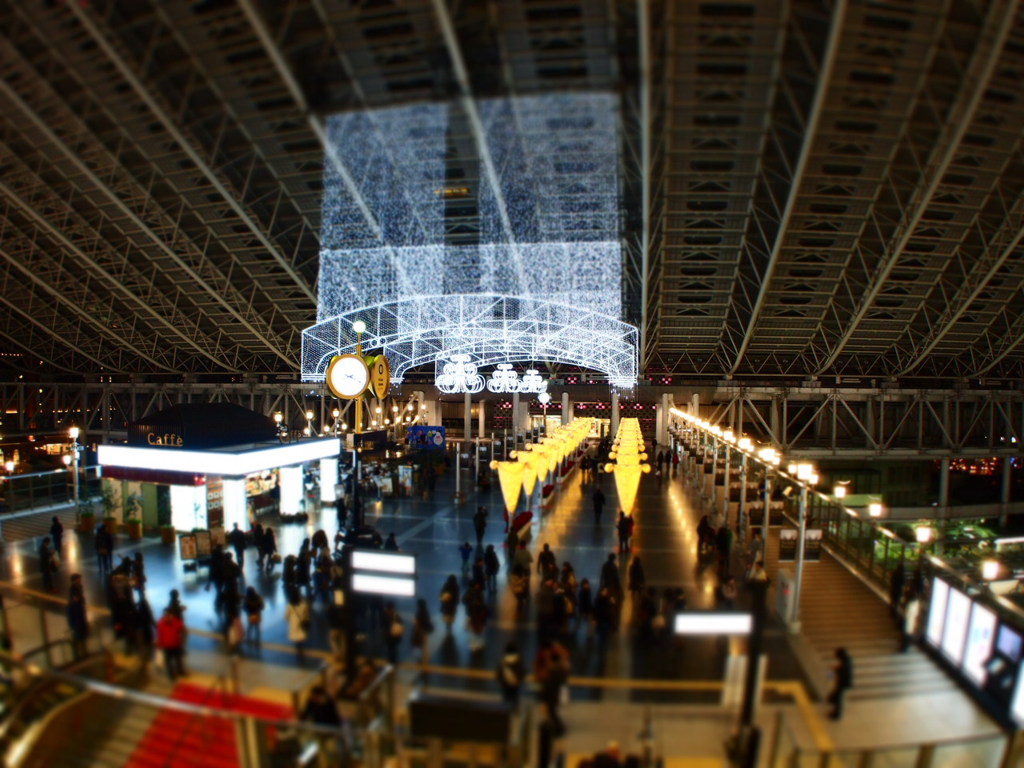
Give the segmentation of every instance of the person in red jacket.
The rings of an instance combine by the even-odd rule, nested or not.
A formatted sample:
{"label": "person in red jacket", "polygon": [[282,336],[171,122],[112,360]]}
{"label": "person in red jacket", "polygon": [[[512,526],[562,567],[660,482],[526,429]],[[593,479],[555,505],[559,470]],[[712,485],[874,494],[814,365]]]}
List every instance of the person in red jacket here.
{"label": "person in red jacket", "polygon": [[168,675],[172,682],[179,676],[184,676],[183,658],[185,643],[185,625],[181,618],[169,609],[165,610],[157,625],[157,647],[162,651]]}

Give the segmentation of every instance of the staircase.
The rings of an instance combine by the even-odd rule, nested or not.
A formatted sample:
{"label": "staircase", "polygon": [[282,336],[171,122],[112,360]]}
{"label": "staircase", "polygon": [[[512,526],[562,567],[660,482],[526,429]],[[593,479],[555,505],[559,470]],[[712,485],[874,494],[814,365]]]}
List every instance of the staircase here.
{"label": "staircase", "polygon": [[[826,551],[819,562],[805,562],[800,607],[801,633],[817,658],[807,668],[828,671],[834,660],[835,649],[841,646],[849,650],[854,662],[854,685],[847,695],[847,700],[870,700],[929,694],[949,690],[953,685],[944,672],[914,646],[905,653],[899,652],[900,634],[890,614],[888,603]],[[778,535],[773,533],[767,545],[766,562],[770,575],[778,568]],[[796,572],[794,563],[783,563],[792,572]]]}

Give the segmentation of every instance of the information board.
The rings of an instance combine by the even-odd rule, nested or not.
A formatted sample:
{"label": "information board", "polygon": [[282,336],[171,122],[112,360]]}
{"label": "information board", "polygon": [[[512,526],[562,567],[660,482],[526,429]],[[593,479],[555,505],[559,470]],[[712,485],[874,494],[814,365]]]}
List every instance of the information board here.
{"label": "information board", "polygon": [[984,685],[987,677],[986,663],[991,655],[994,642],[997,618],[995,613],[982,605],[974,604],[971,613],[970,626],[967,637],[964,659],[963,670],[967,677],[979,685]]}
{"label": "information board", "polygon": [[961,665],[963,657],[971,606],[971,601],[966,594],[955,588],[950,588],[942,639],[941,651],[956,665]]}
{"label": "information board", "polygon": [[937,648],[941,645],[942,634],[949,592],[949,587],[947,583],[939,579],[934,579],[933,582],[926,631],[926,638],[930,644]]}

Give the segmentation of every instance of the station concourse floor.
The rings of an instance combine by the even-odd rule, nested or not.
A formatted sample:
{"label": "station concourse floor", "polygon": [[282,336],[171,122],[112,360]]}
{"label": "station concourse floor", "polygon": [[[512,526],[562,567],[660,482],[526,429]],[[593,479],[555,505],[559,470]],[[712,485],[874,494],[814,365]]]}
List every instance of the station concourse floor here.
{"label": "station concourse floor", "polygon": [[[384,535],[395,532],[401,551],[417,555],[417,595],[425,598],[434,620],[430,663],[493,672],[508,640],[517,641],[529,668],[538,644],[532,615],[518,620],[503,566],[482,652],[470,653],[463,607],[448,637],[438,612],[440,587],[448,574],[461,575],[459,544],[476,541],[471,518],[479,505],[486,506],[490,518],[483,544],[494,544],[505,564],[503,510],[500,489],[469,493],[461,504],[452,503],[453,483],[450,471],[438,484],[432,499],[389,498],[365,503],[365,519]],[[631,556],[641,556],[648,586],[685,588],[689,608],[711,608],[717,583],[714,563],[697,558],[696,525],[702,511],[700,498],[681,476],[658,478],[644,475],[635,511],[636,528]],[[639,644],[630,630],[631,599],[626,598],[621,626],[602,657],[585,627],[570,629],[561,640],[572,656],[573,676],[631,680],[721,680],[729,651],[743,652],[742,642],[710,638],[664,639],[655,643]],[[877,735],[884,744],[953,736],[998,735],[998,730],[951,681],[949,694],[921,701],[894,700],[892,710],[878,702],[849,702],[845,719],[835,724],[820,718],[825,705],[817,705],[819,732],[836,745],[862,746]],[[596,587],[602,562],[617,548],[615,529],[616,496],[613,477],[604,474],[597,480],[608,499],[601,524],[595,525],[590,498],[595,486],[575,471],[566,479],[551,507],[535,518],[531,551],[535,554],[548,542],[560,563],[569,559],[579,579],[589,578]],[[186,622],[195,631],[189,641],[189,665],[193,670],[213,672],[223,667],[225,657],[219,640],[204,635],[222,629],[204,573],[184,573],[176,547],[166,547],[154,538],[134,543],[119,535],[114,558],[142,550],[146,561],[148,598],[157,617],[173,587],[179,589],[187,608]],[[265,646],[288,646],[280,565],[270,575],[257,572],[254,549],[247,552],[243,572],[246,586],[255,586],[265,599],[262,649],[244,647],[241,677],[246,688],[292,690],[309,682],[320,661],[310,658],[300,666],[292,653]],[[635,715],[624,716],[632,703],[681,703],[679,696],[650,690],[587,687],[573,690],[573,699],[603,704],[578,725],[600,743],[607,732]],[[91,538],[69,530],[65,534],[62,568],[55,578],[57,596],[66,596],[69,572],[82,572],[91,605],[105,605]],[[281,555],[296,553],[303,539],[322,527],[332,538],[337,525],[334,506],[315,507],[307,524],[261,520],[275,528]],[[21,586],[41,590],[36,538],[8,544],[3,577]],[[802,672],[781,627],[771,619],[765,634],[769,680],[800,680]],[[361,619],[360,630],[367,636],[359,652],[384,657],[383,631]],[[314,604],[310,648],[328,650],[324,606]],[[446,676],[431,683],[475,691],[494,691],[493,678],[470,680]],[[395,601],[409,628],[415,603],[411,598]],[[714,704],[719,694],[689,694],[685,702]],[[398,661],[415,661],[407,633]],[[38,620],[25,613],[25,633],[34,634]],[[628,558],[619,556],[620,576],[625,587]],[[740,577],[742,552],[737,550],[732,572]],[[950,717],[936,717],[934,705],[940,704]],[[19,631],[16,618],[12,622],[16,651]],[[405,683],[411,682],[416,672],[406,668]],[[53,615],[50,622],[59,627],[64,618]],[[17,605],[8,608],[9,618],[17,616]]]}
{"label": "station concourse floor", "polygon": [[[417,596],[425,598],[436,627],[431,639],[431,664],[494,670],[508,640],[516,640],[529,666],[537,646],[533,618],[516,619],[514,599],[506,584],[504,514],[500,489],[468,493],[462,504],[454,504],[451,471],[438,484],[432,499],[390,498],[365,502],[365,520],[385,536],[394,531],[401,551],[417,555]],[[636,507],[632,557],[641,557],[649,587],[684,587],[690,608],[711,608],[717,583],[714,562],[699,562],[695,551],[699,502],[679,478],[658,481],[650,474],[643,479]],[[584,626],[568,631],[561,641],[571,651],[575,675],[667,680],[721,680],[730,643],[714,638],[665,639],[651,644],[637,644],[630,629],[631,599],[626,595],[621,626],[603,658],[598,658],[595,641]],[[608,498],[600,526],[595,524],[590,498],[595,484],[582,482],[577,470],[567,478],[549,509],[535,515],[531,547],[534,557],[547,542],[559,561],[571,561],[578,579],[589,578],[595,595],[601,567],[608,554],[617,550],[614,478],[602,474],[597,481]],[[475,544],[472,516],[481,504],[490,513],[483,545],[494,544],[503,564],[493,596],[483,652],[470,653],[462,606],[449,637],[439,615],[440,589],[447,576],[455,573],[465,591],[458,548],[465,541]],[[115,566],[120,556],[143,552],[147,574],[146,595],[157,618],[172,588],[178,588],[187,608],[186,623],[192,628],[216,633],[222,628],[204,570],[185,574],[176,547],[167,547],[151,537],[136,543],[119,534],[115,546]],[[254,549],[248,549],[243,570],[245,586],[255,586],[267,602],[263,622],[263,643],[288,645],[280,564],[271,575],[257,572]],[[65,596],[70,572],[82,572],[91,605],[105,605],[91,537],[66,529],[62,566],[55,578],[57,596]],[[332,539],[337,527],[334,507],[314,505],[307,524],[260,520],[276,529],[281,556],[297,553],[302,540],[322,527]],[[8,544],[7,579],[21,586],[41,590],[36,539]],[[800,673],[779,628],[768,628],[769,678],[795,679]],[[310,648],[328,649],[324,606],[314,603]],[[377,656],[385,656],[383,633],[363,619],[359,629],[367,635],[363,650]],[[245,648],[245,655],[288,664],[291,655]],[[410,629],[415,600],[395,600]],[[414,658],[407,634],[398,660]],[[617,556],[624,589],[629,556]],[[192,637],[190,647],[205,648],[202,638]],[[530,586],[536,592],[536,572]]]}

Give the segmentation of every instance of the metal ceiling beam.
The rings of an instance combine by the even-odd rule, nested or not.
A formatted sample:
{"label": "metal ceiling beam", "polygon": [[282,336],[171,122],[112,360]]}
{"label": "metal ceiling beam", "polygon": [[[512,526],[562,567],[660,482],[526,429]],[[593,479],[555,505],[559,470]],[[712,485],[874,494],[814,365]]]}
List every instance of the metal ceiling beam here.
{"label": "metal ceiling beam", "polygon": [[57,245],[65,249],[107,282],[142,314],[147,315],[219,367],[232,371],[226,361],[210,353],[192,339],[179,328],[155,310],[150,303],[130,290],[118,279],[63,234],[4,182],[0,181],[0,193],[9,199],[13,204],[47,233]]}
{"label": "metal ceiling beam", "polygon": [[650,48],[650,12],[648,0],[638,0],[637,4],[639,44],[638,48],[639,56],[641,152],[641,199],[642,221],[641,246],[641,326],[639,330],[639,363],[641,376],[647,365],[647,341],[649,318],[648,304],[649,284],[652,277],[649,273],[651,196],[651,93],[650,70],[651,63]]}
{"label": "metal ceiling beam", "polygon": [[808,165],[824,108],[834,66],[840,46],[840,40],[848,7],[848,0],[838,0],[833,11],[828,37],[818,75],[812,107],[806,122],[800,153],[790,181],[789,191],[777,232],[753,308],[738,350],[728,372],[731,376],[736,373],[753,338],[788,232],[789,225],[798,203],[803,177]]}
{"label": "metal ceiling beam", "polygon": [[44,323],[12,302],[5,296],[0,293],[0,303],[8,308],[12,312],[74,354],[79,355],[95,363],[101,371],[105,371],[117,373],[124,372],[122,368],[114,367],[89,354],[76,345],[72,341]]}
{"label": "metal ceiling beam", "polygon": [[316,296],[308,284],[272,242],[203,158],[195,149],[190,138],[181,131],[169,114],[140,80],[128,64],[119,54],[107,38],[97,27],[86,11],[86,6],[70,2],[67,6],[104,52],[120,73],[181,148],[241,220],[266,249],[275,261],[315,305]]}
{"label": "metal ceiling beam", "polygon": [[0,81],[0,92],[23,113],[54,147],[60,150],[75,168],[126,217],[199,286],[272,352],[292,367],[297,367],[297,363],[238,312],[232,304],[224,298],[223,294],[210,285],[148,225],[105,183],[91,169],[11,87],[6,81]]}
{"label": "metal ceiling beam", "polygon": [[529,296],[531,292],[522,259],[508,213],[507,206],[480,117],[472,92],[468,74],[457,37],[444,0],[431,0],[459,87],[461,104],[469,122],[480,160],[484,167],[485,175],[495,197],[499,214],[512,251],[514,265],[519,282],[519,289],[522,294]]}
{"label": "metal ceiling beam", "polygon": [[57,305],[64,307],[96,331],[97,336],[104,338],[116,345],[127,348],[140,358],[148,362],[157,368],[175,374],[175,369],[158,361],[129,342],[124,335],[118,333],[59,291],[52,285],[0,247],[0,256],[4,259],[21,275],[23,279],[36,286],[51,297]]}
{"label": "metal ceiling beam", "polygon": [[397,277],[404,275],[404,268],[390,244],[386,240],[383,231],[350,172],[329,137],[324,123],[312,110],[305,95],[281,49],[252,0],[238,0],[239,5],[260,42],[301,113],[305,115],[307,123],[323,147],[326,159],[338,174],[347,191],[360,211],[367,225],[381,244],[388,251],[390,261]]}
{"label": "metal ceiling beam", "polygon": [[[865,293],[842,335],[816,373],[820,375],[828,371],[850,340],[883,288],[907,245],[912,238],[944,176],[960,150],[960,143],[969,127],[1000,59],[1004,47],[1012,29],[1018,9],[1018,0],[999,0],[991,4],[983,29],[993,34],[980,36],[980,40],[992,40],[989,45],[979,44],[962,80],[956,103],[943,124],[943,134],[936,141],[936,146],[946,145],[931,173],[931,177],[919,196],[910,219],[905,222],[896,243],[875,272],[870,288]],[[977,71],[973,78],[969,73]]]}

